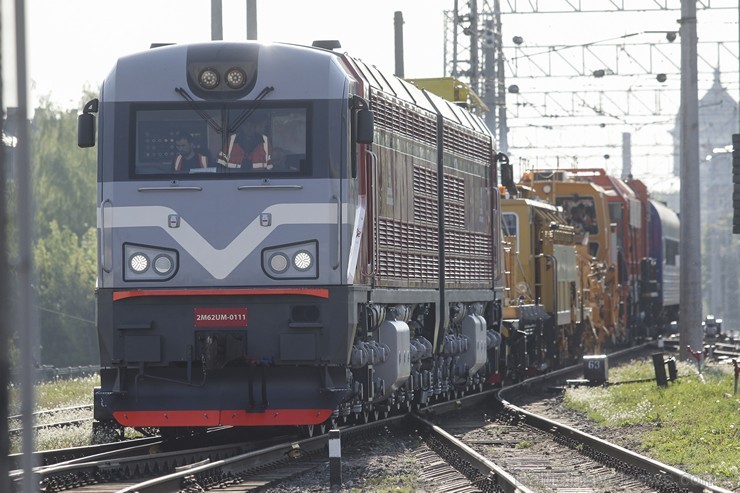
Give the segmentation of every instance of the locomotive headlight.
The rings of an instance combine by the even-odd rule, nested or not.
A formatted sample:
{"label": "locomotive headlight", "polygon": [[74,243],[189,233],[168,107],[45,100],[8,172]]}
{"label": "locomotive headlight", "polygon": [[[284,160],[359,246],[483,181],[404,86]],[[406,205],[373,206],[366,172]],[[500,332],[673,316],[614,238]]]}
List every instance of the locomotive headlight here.
{"label": "locomotive headlight", "polygon": [[311,255],[308,251],[303,250],[296,253],[293,258],[293,264],[295,268],[301,271],[305,271],[309,269],[313,263],[313,259]]}
{"label": "locomotive headlight", "polygon": [[275,279],[317,279],[319,274],[318,245],[318,241],[314,240],[310,241],[290,244],[278,245],[262,250],[262,264],[264,273],[269,277]]}
{"label": "locomotive headlight", "polygon": [[246,74],[242,69],[234,67],[228,70],[225,77],[225,81],[228,87],[232,89],[239,89],[243,87],[246,83]]}
{"label": "locomotive headlight", "polygon": [[178,265],[178,253],[174,250],[127,243],[124,246],[123,279],[126,281],[165,281],[172,278],[176,273]]}
{"label": "locomotive headlight", "polygon": [[289,261],[287,256],[283,252],[279,252],[272,255],[269,260],[269,266],[274,272],[279,274],[285,272],[289,266]]}
{"label": "locomotive headlight", "polygon": [[157,273],[161,275],[165,275],[169,274],[172,270],[174,266],[174,261],[169,255],[165,254],[161,254],[154,259],[153,264],[154,269]]}
{"label": "locomotive headlight", "polygon": [[131,256],[129,260],[130,269],[137,273],[143,273],[148,269],[149,265],[149,259],[144,253],[138,252]]}
{"label": "locomotive headlight", "polygon": [[219,84],[220,78],[218,72],[214,69],[210,68],[206,68],[200,72],[199,79],[200,86],[206,89],[213,89]]}
{"label": "locomotive headlight", "polygon": [[525,282],[518,282],[516,286],[517,292],[521,295],[525,294],[528,290],[527,285]]}

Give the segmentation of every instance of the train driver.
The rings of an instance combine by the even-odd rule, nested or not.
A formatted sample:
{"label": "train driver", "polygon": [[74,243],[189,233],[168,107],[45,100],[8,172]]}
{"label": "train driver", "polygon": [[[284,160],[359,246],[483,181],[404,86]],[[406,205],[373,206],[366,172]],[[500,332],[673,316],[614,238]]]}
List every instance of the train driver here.
{"label": "train driver", "polygon": [[177,153],[173,162],[173,167],[175,171],[188,173],[193,169],[204,168],[208,168],[208,160],[207,156],[195,152],[192,135],[185,133],[178,133],[175,137],[175,146]]}
{"label": "train driver", "polygon": [[255,170],[271,170],[273,166],[271,157],[272,151],[272,145],[267,134],[267,115],[256,113],[247,119],[236,133],[229,136],[228,144],[224,152],[219,153],[218,160],[219,164],[229,168],[239,168],[246,167]]}

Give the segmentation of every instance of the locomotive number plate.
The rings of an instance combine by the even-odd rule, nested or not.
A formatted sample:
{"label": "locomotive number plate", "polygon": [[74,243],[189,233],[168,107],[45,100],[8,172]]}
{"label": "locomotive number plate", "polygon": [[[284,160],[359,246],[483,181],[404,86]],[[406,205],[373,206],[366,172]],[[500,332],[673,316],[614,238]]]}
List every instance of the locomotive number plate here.
{"label": "locomotive number plate", "polygon": [[215,327],[247,327],[247,307],[240,308],[194,308],[194,325],[196,328]]}

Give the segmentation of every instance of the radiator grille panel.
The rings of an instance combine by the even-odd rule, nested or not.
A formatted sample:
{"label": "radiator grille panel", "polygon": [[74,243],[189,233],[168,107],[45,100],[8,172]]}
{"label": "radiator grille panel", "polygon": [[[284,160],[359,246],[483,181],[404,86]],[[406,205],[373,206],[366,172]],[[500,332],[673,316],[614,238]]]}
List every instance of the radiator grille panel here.
{"label": "radiator grille panel", "polygon": [[388,129],[414,139],[436,146],[437,139],[436,122],[436,116],[428,112],[421,113],[421,109],[388,95],[373,92],[370,99],[371,103],[371,108],[374,112],[374,119],[376,127]]}
{"label": "radiator grille panel", "polygon": [[491,144],[490,140],[481,138],[472,133],[472,131],[459,127],[444,126],[444,146],[446,150],[466,157],[480,163],[489,163],[492,153]]}

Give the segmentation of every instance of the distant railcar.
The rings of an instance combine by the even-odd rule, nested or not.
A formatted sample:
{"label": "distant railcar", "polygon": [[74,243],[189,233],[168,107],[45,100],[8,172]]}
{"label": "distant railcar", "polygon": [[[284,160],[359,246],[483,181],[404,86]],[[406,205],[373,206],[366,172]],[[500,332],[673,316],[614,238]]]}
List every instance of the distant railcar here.
{"label": "distant railcar", "polygon": [[649,226],[648,257],[644,263],[643,270],[644,274],[643,281],[645,285],[642,291],[646,309],[646,324],[664,334],[669,332],[671,323],[679,320],[679,284],[680,274],[679,261],[680,222],[676,213],[661,202],[650,200],[649,205],[650,219]]}

